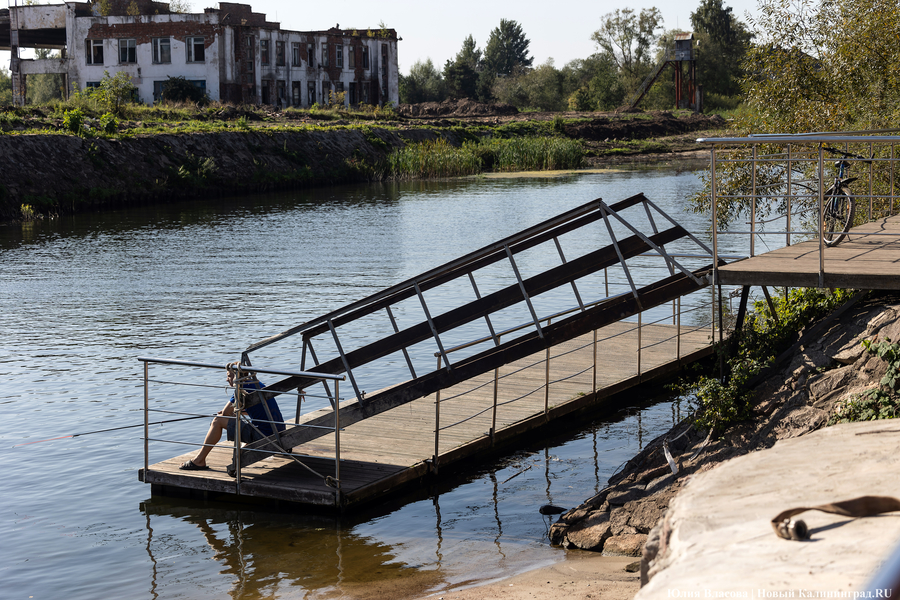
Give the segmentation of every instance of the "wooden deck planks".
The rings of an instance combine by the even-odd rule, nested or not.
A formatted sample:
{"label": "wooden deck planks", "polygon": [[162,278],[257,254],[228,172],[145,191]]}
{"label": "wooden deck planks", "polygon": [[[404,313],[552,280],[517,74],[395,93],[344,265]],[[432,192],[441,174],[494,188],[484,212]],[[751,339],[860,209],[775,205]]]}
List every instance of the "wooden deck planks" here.
{"label": "wooden deck planks", "polygon": [[[434,458],[435,395],[427,396],[346,427],[341,431],[341,486],[346,500],[350,503],[378,494],[429,472],[425,461]],[[493,418],[494,376],[492,371],[441,391],[439,446],[439,463],[464,454],[461,450],[487,441]],[[543,417],[545,408],[546,355],[545,351],[499,368],[496,421],[497,432],[517,432],[530,419]],[[289,458],[273,456],[242,470],[241,494],[324,505],[334,504],[334,491]],[[592,333],[550,348],[550,391],[546,401],[553,414],[592,392],[593,373]],[[189,472],[177,470],[194,452],[153,464],[142,480],[156,484],[225,493],[236,493],[235,480],[227,475],[226,466],[231,463],[232,447],[223,443],[209,455],[210,470]],[[637,382],[638,364],[638,335],[635,323],[619,322],[598,331],[598,390],[632,378]],[[671,362],[676,356],[676,327],[667,323],[642,326],[640,362],[642,372]],[[323,475],[334,475],[334,433],[293,448],[295,455]],[[709,347],[710,330],[682,328],[681,356]]]}
{"label": "wooden deck planks", "polygon": [[[841,287],[855,289],[900,289],[900,216],[894,216],[851,229],[849,236],[836,246],[824,249],[824,279],[826,287]],[[819,287],[819,244],[817,239],[785,247],[719,268],[720,281],[727,285]]]}

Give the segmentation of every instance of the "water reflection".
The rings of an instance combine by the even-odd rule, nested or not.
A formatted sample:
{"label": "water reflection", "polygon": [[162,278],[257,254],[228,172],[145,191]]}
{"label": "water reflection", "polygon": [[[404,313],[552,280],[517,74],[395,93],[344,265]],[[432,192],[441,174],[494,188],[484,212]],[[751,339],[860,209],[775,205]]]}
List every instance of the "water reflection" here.
{"label": "water reflection", "polygon": [[[674,402],[645,402],[572,431],[575,420],[560,428],[560,433],[463,474],[443,473],[440,480],[428,482],[404,496],[355,516],[297,514],[294,510],[156,498],[139,504],[146,524],[146,550],[149,557],[150,594],[153,598],[171,596],[174,590],[202,585],[210,597],[227,594],[241,600],[271,596],[316,598],[349,597],[409,598],[507,574],[547,560],[560,559],[563,551],[550,548],[547,540],[552,519],[539,515],[538,507],[547,503],[570,507],[584,500],[590,490],[599,491],[618,467],[638,450],[647,434],[654,437],[672,425]],[[209,575],[208,559],[217,563],[216,578]]]}

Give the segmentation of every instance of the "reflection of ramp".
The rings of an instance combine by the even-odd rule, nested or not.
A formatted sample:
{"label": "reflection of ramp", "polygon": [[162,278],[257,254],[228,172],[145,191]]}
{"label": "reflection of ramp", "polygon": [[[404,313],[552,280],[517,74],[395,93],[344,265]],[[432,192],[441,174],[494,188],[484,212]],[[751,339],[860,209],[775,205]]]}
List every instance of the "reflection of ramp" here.
{"label": "reflection of ramp", "polygon": [[[295,335],[303,336],[303,370],[330,374],[347,373],[358,399],[340,408],[340,424],[347,426],[451,386],[602,327],[689,294],[707,285],[708,266],[692,273],[665,251],[665,245],[688,237],[711,259],[710,250],[641,194],[611,205],[595,200],[454,261],[343,308],[250,346],[244,356]],[[409,370],[406,381],[365,397],[353,372],[370,363],[401,351]],[[630,283],[631,293],[587,302],[579,291],[580,282],[618,264]],[[392,325],[393,333],[353,350],[345,348],[346,338],[339,337],[338,328],[351,329],[354,322],[384,311],[384,321]],[[452,359],[443,340],[462,327],[483,319],[490,347]],[[434,315],[424,294],[465,277],[471,282],[474,301]],[[636,286],[627,261],[650,251],[665,260],[670,276],[643,287]],[[539,317],[534,305],[541,295],[571,289],[579,308],[572,314],[549,321],[546,316]],[[561,263],[527,278],[522,275],[517,257],[542,244],[555,244]],[[307,417],[302,428],[295,428],[282,435],[286,447],[294,447],[327,434],[326,430],[309,426],[332,427],[335,418],[330,411],[322,416]],[[514,282],[482,297],[474,276],[500,262],[507,263],[515,277]],[[531,324],[519,337],[502,340],[491,319],[515,307]],[[562,246],[577,235],[595,240],[599,230],[608,233],[611,244],[567,260]],[[426,373],[417,372],[413,352],[421,352],[422,342],[431,341],[444,365]],[[412,299],[424,318],[400,330],[391,307]],[[331,337],[335,356],[320,363],[311,343],[316,336]],[[252,453],[252,449],[275,450],[275,446],[263,440],[245,448],[240,464],[249,465],[268,456],[263,453]],[[292,376],[267,388],[281,392],[306,387],[315,382]],[[624,220],[620,213],[634,208],[653,232],[646,235]],[[311,368],[306,363],[307,352],[315,364]],[[659,230],[657,219],[670,227]],[[561,312],[557,305],[550,314]]]}

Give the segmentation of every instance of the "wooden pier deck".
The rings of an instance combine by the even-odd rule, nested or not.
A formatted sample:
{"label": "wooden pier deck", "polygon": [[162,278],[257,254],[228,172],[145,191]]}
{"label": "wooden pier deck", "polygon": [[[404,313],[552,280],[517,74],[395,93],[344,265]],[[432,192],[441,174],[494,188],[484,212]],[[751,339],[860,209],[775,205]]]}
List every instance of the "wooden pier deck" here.
{"label": "wooden pier deck", "polygon": [[[824,286],[834,288],[869,289],[900,289],[900,216],[893,216],[851,229],[849,237],[836,246],[824,249]],[[812,240],[765,253],[719,268],[719,281],[726,285],[819,287],[819,240]]]}
{"label": "wooden pier deck", "polygon": [[[639,384],[668,375],[711,352],[709,328],[681,327],[680,341],[677,326],[670,324],[643,325],[639,352],[636,323],[620,322],[597,330],[597,392],[592,392],[594,373],[591,333],[550,348],[549,389],[546,393],[546,355],[545,351],[499,368],[496,427],[491,439],[494,374],[490,372],[441,391],[437,469],[445,468],[465,459],[473,458],[553,420],[609,401],[614,395]],[[435,439],[435,396],[431,394],[341,429],[340,479],[343,507],[378,501],[391,492],[434,471]],[[242,469],[241,495],[321,506],[335,506],[335,491],[288,457],[273,456]],[[188,472],[177,469],[193,452],[154,464],[139,478],[153,485],[153,493],[167,495],[236,494],[236,481],[225,472],[231,462],[233,445],[222,443],[208,457],[209,470]],[[320,474],[334,476],[334,433],[294,448],[292,453]],[[327,413],[329,409],[303,415],[300,422]]]}

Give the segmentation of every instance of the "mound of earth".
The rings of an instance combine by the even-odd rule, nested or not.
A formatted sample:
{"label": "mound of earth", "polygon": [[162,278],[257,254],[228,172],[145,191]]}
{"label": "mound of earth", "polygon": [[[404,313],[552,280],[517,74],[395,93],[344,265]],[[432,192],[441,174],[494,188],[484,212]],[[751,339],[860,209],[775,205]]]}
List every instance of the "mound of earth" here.
{"label": "mound of earth", "polygon": [[668,112],[661,111],[651,113],[647,116],[627,119],[600,117],[584,122],[569,123],[564,126],[567,137],[598,141],[630,139],[642,139],[675,135],[696,131],[723,128],[727,122],[719,115],[695,114],[679,118]]}
{"label": "mound of earth", "polygon": [[399,114],[408,117],[457,117],[480,116],[504,116],[518,114],[519,110],[509,104],[486,104],[467,99],[448,99],[439,103],[435,102],[430,102],[414,104],[401,104],[395,109]]}
{"label": "mound of earth", "polygon": [[[550,541],[557,545],[599,551],[612,556],[640,556],[650,533],[667,511],[669,503],[691,474],[706,471],[729,459],[773,446],[777,440],[798,437],[822,428],[839,403],[860,392],[877,385],[886,372],[887,362],[866,352],[861,344],[863,340],[900,339],[900,297],[895,293],[872,294],[841,313],[837,310],[832,321],[827,317],[818,325],[807,328],[798,350],[755,388],[754,419],[734,427],[720,440],[705,438],[687,420],[651,442],[617,474],[610,478],[608,487],[580,506],[562,515],[550,530]],[[669,450],[678,473],[673,473],[666,456],[665,447]]]}

